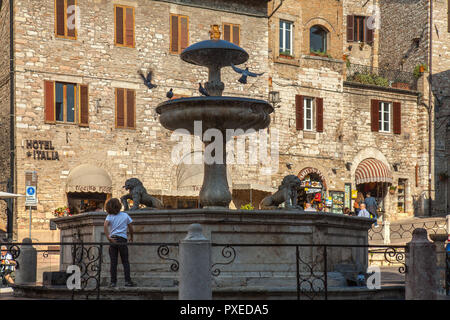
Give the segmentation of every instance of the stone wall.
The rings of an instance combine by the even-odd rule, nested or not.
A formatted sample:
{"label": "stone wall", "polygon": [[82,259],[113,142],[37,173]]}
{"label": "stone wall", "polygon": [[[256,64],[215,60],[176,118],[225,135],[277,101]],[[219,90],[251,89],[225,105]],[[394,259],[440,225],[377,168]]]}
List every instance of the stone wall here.
{"label": "stone wall", "polygon": [[[166,92],[173,87],[175,95],[198,96],[198,83],[207,81],[207,69],[189,65],[183,62],[178,55],[169,53],[169,13],[189,15],[189,44],[208,39],[210,26],[227,22],[241,25],[241,46],[251,55],[247,65],[256,72],[265,72],[264,76],[249,80],[249,85],[243,86],[236,81],[240,77],[229,68],[223,69],[222,81],[226,84],[224,95],[248,96],[267,99],[267,18],[157,1],[140,0],[136,1],[78,1],[81,13],[81,23],[76,40],[56,39],[54,31],[54,1],[48,0],[36,5],[35,1],[17,1],[17,21],[22,27],[16,31],[17,99],[16,143],[18,151],[17,190],[24,192],[25,170],[35,170],[38,174],[38,192],[39,204],[33,218],[33,234],[41,240],[58,240],[57,233],[48,232],[49,221],[55,208],[67,205],[65,186],[70,171],[81,164],[91,164],[107,170],[113,181],[112,197],[118,197],[125,193],[122,187],[125,180],[132,177],[140,177],[147,189],[176,190],[176,165],[171,162],[171,151],[176,142],[170,140],[171,133],[160,125],[154,109],[158,104],[166,99]],[[44,119],[44,80],[51,80],[89,85],[89,127],[85,128],[70,124],[45,124]],[[114,45],[114,3],[135,6],[135,48],[118,47]],[[115,129],[115,103],[114,88],[128,88],[136,90],[136,129]],[[25,141],[30,139],[49,140],[59,154],[59,161],[38,160],[28,157]],[[246,183],[247,176],[240,173],[257,176],[257,165],[252,168],[237,168],[232,183]],[[28,213],[25,209],[23,200],[19,200],[17,218],[19,229],[25,232],[28,224]],[[152,90],[146,88],[138,74],[138,70],[145,72],[150,69],[154,70],[154,82],[159,86]],[[214,7],[218,1],[205,2],[205,7]],[[267,6],[262,3],[258,10],[265,11]],[[242,2],[242,9],[247,10],[246,4]],[[232,0],[234,7],[238,2]]]}
{"label": "stone wall", "polygon": [[[10,93],[10,36],[9,1],[2,1],[0,8],[0,191],[7,191],[7,181],[10,176]],[[5,202],[0,200],[0,230],[6,231],[6,225]]]}

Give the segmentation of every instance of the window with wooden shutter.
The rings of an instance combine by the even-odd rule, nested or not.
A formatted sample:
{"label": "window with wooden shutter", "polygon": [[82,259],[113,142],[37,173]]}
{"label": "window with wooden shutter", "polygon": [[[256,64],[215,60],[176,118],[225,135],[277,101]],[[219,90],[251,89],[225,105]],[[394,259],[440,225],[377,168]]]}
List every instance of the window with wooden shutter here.
{"label": "window with wooden shutter", "polygon": [[127,128],[131,129],[135,128],[135,91],[130,89],[115,88],[116,110],[116,128]]}
{"label": "window with wooden shutter", "polygon": [[61,38],[76,39],[77,34],[76,25],[77,21],[76,20],[77,15],[76,6],[77,5],[76,0],[55,0],[55,36]]}
{"label": "window with wooden shutter", "polygon": [[189,46],[189,19],[187,16],[171,14],[170,17],[170,52],[176,54],[180,53]]}
{"label": "window with wooden shutter", "polygon": [[240,44],[240,25],[236,24],[223,23],[223,39],[227,41],[231,42],[239,46]]}
{"label": "window with wooden shutter", "polygon": [[304,117],[303,119],[304,113],[303,99],[304,97],[300,95],[296,95],[295,101],[296,105],[296,129],[299,130],[303,130],[304,122]]}
{"label": "window with wooden shutter", "polygon": [[347,18],[347,41],[349,42],[353,42],[354,40],[354,16],[352,15],[348,15]]}
{"label": "window with wooden shutter", "polygon": [[316,105],[316,131],[319,132],[323,132],[323,98],[317,98],[315,99]]}
{"label": "window with wooden shutter", "polygon": [[374,40],[374,30],[368,24],[368,17],[365,17],[364,23],[365,27],[365,42],[369,44],[372,44]]}
{"label": "window with wooden shutter", "polygon": [[77,123],[81,126],[88,126],[89,113],[88,100],[88,89],[87,85],[81,85],[74,83],[69,83],[49,81],[44,81],[44,115],[46,123],[69,123],[73,124]]}
{"label": "window with wooden shutter", "polygon": [[55,110],[54,89],[54,82],[52,81],[44,81],[44,94],[45,118],[45,122],[48,123],[55,123]]}
{"label": "window with wooden shutter", "polygon": [[89,105],[88,86],[86,85],[80,85],[80,91],[79,89],[80,95],[80,99],[79,97],[80,102],[79,115],[79,125],[82,126],[88,126],[89,124]]}
{"label": "window with wooden shutter", "polygon": [[393,105],[393,133],[396,134],[401,134],[401,103],[397,102],[394,102]]}
{"label": "window with wooden shutter", "polygon": [[115,5],[115,45],[120,46],[131,47],[135,47],[135,12],[133,7],[119,5]]}
{"label": "window with wooden shutter", "polygon": [[379,130],[379,101],[377,100],[371,100],[371,131],[374,132],[378,132]]}

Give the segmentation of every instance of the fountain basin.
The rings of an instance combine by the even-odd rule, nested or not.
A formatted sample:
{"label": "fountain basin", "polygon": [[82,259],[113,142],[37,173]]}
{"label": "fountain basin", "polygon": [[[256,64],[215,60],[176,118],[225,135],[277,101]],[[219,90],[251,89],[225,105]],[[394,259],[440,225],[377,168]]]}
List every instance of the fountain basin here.
{"label": "fountain basin", "polygon": [[226,129],[241,129],[246,130],[251,128],[257,130],[263,129],[269,126],[270,122],[270,115],[274,109],[268,102],[261,100],[238,97],[216,97],[195,97],[170,100],[162,103],[156,108],[156,112],[160,115],[160,123],[167,129],[173,131],[177,129],[184,129],[188,130],[190,134],[194,135],[194,121],[202,121],[202,135],[207,129],[214,128],[222,131]]}

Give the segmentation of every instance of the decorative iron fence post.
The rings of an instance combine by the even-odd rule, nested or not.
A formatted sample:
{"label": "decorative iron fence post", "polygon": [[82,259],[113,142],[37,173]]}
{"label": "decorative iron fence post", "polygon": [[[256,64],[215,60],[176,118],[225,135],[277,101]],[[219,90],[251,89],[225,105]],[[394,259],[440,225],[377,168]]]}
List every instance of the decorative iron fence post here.
{"label": "decorative iron fence post", "polygon": [[179,273],[179,300],[212,300],[212,292],[211,257],[211,244],[210,240],[206,239],[202,232],[202,228],[200,224],[193,224],[189,226],[187,237],[179,243],[179,258],[180,262]]}
{"label": "decorative iron fence post", "polygon": [[413,236],[412,241],[407,244],[406,261],[407,270],[405,278],[405,300],[435,300],[437,297],[437,283],[436,275],[437,271],[436,258],[436,247],[434,243],[430,242],[427,238],[427,231],[421,227],[413,231]]}

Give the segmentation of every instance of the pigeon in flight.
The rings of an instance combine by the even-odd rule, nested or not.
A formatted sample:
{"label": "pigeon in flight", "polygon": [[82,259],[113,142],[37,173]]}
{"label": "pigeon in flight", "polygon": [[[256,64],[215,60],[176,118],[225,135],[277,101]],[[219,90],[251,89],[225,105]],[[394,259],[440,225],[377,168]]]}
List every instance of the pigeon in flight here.
{"label": "pigeon in flight", "polygon": [[173,95],[173,89],[172,88],[166,93],[166,97],[170,99],[172,99]]}
{"label": "pigeon in flight", "polygon": [[203,84],[199,83],[199,91],[202,95],[206,96],[210,96],[209,94],[206,90],[202,85]]}
{"label": "pigeon in flight", "polygon": [[248,70],[248,68],[247,66],[245,70],[237,67],[233,64],[231,62],[231,65],[234,71],[238,73],[242,74],[241,78],[238,80],[240,83],[247,84],[247,78],[248,76],[255,77],[263,75],[265,73],[256,74],[258,73],[253,73]]}
{"label": "pigeon in flight", "polygon": [[139,72],[139,73],[143,80],[145,85],[150,89],[156,88],[158,86],[156,85],[151,83],[152,77],[152,71],[149,71],[147,75],[147,77],[146,78],[142,72]]}

